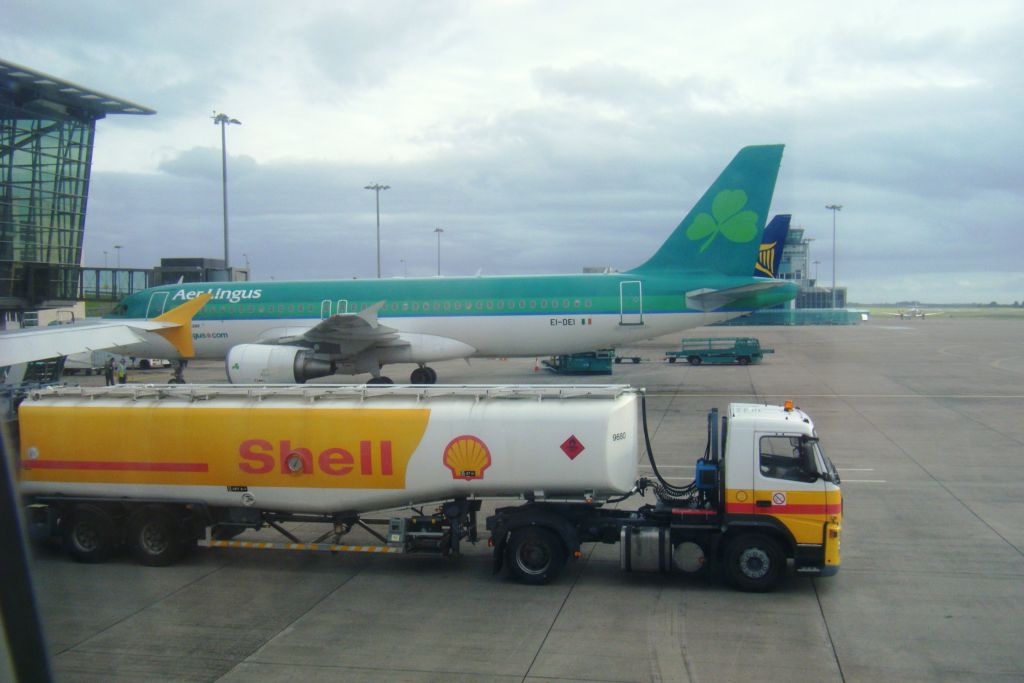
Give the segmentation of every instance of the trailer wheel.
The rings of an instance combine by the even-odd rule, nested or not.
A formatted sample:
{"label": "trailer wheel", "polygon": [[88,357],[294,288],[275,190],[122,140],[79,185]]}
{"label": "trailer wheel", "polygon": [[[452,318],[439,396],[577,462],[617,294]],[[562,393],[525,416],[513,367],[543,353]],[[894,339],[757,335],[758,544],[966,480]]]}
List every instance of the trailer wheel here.
{"label": "trailer wheel", "polygon": [[524,583],[536,585],[546,584],[557,577],[566,562],[567,556],[561,539],[551,531],[538,527],[526,527],[513,531],[506,549],[506,562],[512,575],[518,580]]}
{"label": "trailer wheel", "polygon": [[764,592],[772,590],[782,577],[785,566],[785,557],[778,543],[771,538],[762,534],[744,534],[731,541],[726,551],[726,571],[729,581],[738,589],[750,592]]}
{"label": "trailer wheel", "polygon": [[108,558],[116,546],[116,530],[115,523],[107,512],[98,506],[83,504],[74,507],[67,518],[61,521],[62,539],[64,547],[73,559],[84,563],[100,563]]}
{"label": "trailer wheel", "polygon": [[672,364],[676,363],[677,359],[676,357],[668,357],[668,361],[671,365]]}
{"label": "trailer wheel", "polygon": [[737,359],[739,364],[739,365],[744,366],[749,365],[751,361],[750,357],[745,356],[741,356]]}
{"label": "trailer wheel", "polygon": [[689,356],[687,360],[690,365],[694,366],[698,366],[702,364],[702,359],[698,356]]}
{"label": "trailer wheel", "polygon": [[174,563],[180,556],[184,548],[180,524],[171,510],[164,506],[151,506],[142,509],[133,516],[129,525],[129,539],[134,557],[142,564],[149,566],[167,566]]}

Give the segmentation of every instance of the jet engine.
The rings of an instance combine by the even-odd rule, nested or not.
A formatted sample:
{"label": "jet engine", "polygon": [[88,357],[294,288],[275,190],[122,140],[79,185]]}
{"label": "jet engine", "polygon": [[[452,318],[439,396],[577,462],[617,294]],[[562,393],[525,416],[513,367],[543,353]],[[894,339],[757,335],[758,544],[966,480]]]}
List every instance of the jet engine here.
{"label": "jet engine", "polygon": [[226,368],[229,381],[234,384],[272,383],[279,384],[303,383],[310,379],[329,375],[335,372],[334,365],[330,360],[317,357],[311,350],[301,347],[280,345],[241,344],[230,349],[226,359]]}

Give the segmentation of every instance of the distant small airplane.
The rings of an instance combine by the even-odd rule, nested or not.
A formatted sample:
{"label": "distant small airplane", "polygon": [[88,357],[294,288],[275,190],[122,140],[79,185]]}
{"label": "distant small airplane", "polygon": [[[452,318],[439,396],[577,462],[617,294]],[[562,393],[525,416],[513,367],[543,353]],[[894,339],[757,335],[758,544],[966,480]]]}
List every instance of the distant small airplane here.
{"label": "distant small airplane", "polygon": [[929,309],[926,311],[915,305],[906,309],[900,308],[894,313],[887,314],[902,319],[924,318],[930,316],[935,316],[944,312],[940,309]]}

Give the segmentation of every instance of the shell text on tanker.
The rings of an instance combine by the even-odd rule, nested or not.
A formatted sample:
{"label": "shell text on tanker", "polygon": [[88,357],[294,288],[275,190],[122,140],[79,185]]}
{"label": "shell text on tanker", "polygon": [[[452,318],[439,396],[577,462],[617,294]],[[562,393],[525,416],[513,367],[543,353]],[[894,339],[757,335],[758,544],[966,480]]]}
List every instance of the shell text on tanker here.
{"label": "shell text on tanker", "polygon": [[261,439],[250,439],[242,442],[239,447],[239,454],[242,460],[238,468],[244,473],[260,475],[273,473],[278,462],[280,474],[313,474],[317,471],[330,476],[344,476],[352,474],[357,476],[394,475],[391,440],[383,440],[379,442],[375,459],[371,441],[365,440],[359,442],[358,459],[350,451],[340,447],[329,447],[315,455],[309,448],[294,446],[290,440],[279,440],[276,450],[271,442]]}

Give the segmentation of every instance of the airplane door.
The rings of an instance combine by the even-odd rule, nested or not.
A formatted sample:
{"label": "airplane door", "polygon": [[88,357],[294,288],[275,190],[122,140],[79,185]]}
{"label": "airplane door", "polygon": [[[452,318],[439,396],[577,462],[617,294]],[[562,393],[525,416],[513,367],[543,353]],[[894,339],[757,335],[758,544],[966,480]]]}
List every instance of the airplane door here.
{"label": "airplane door", "polygon": [[332,302],[329,300],[323,300],[321,304],[321,319],[326,319],[330,317],[332,313]]}
{"label": "airplane door", "polygon": [[159,316],[164,312],[168,296],[168,292],[158,292],[151,295],[150,299],[147,306],[146,317],[147,319]]}
{"label": "airplane door", "polygon": [[620,283],[620,325],[643,325],[642,283],[639,281],[624,281]]}
{"label": "airplane door", "polygon": [[348,313],[348,300],[338,300],[336,303],[336,313],[340,315]]}

